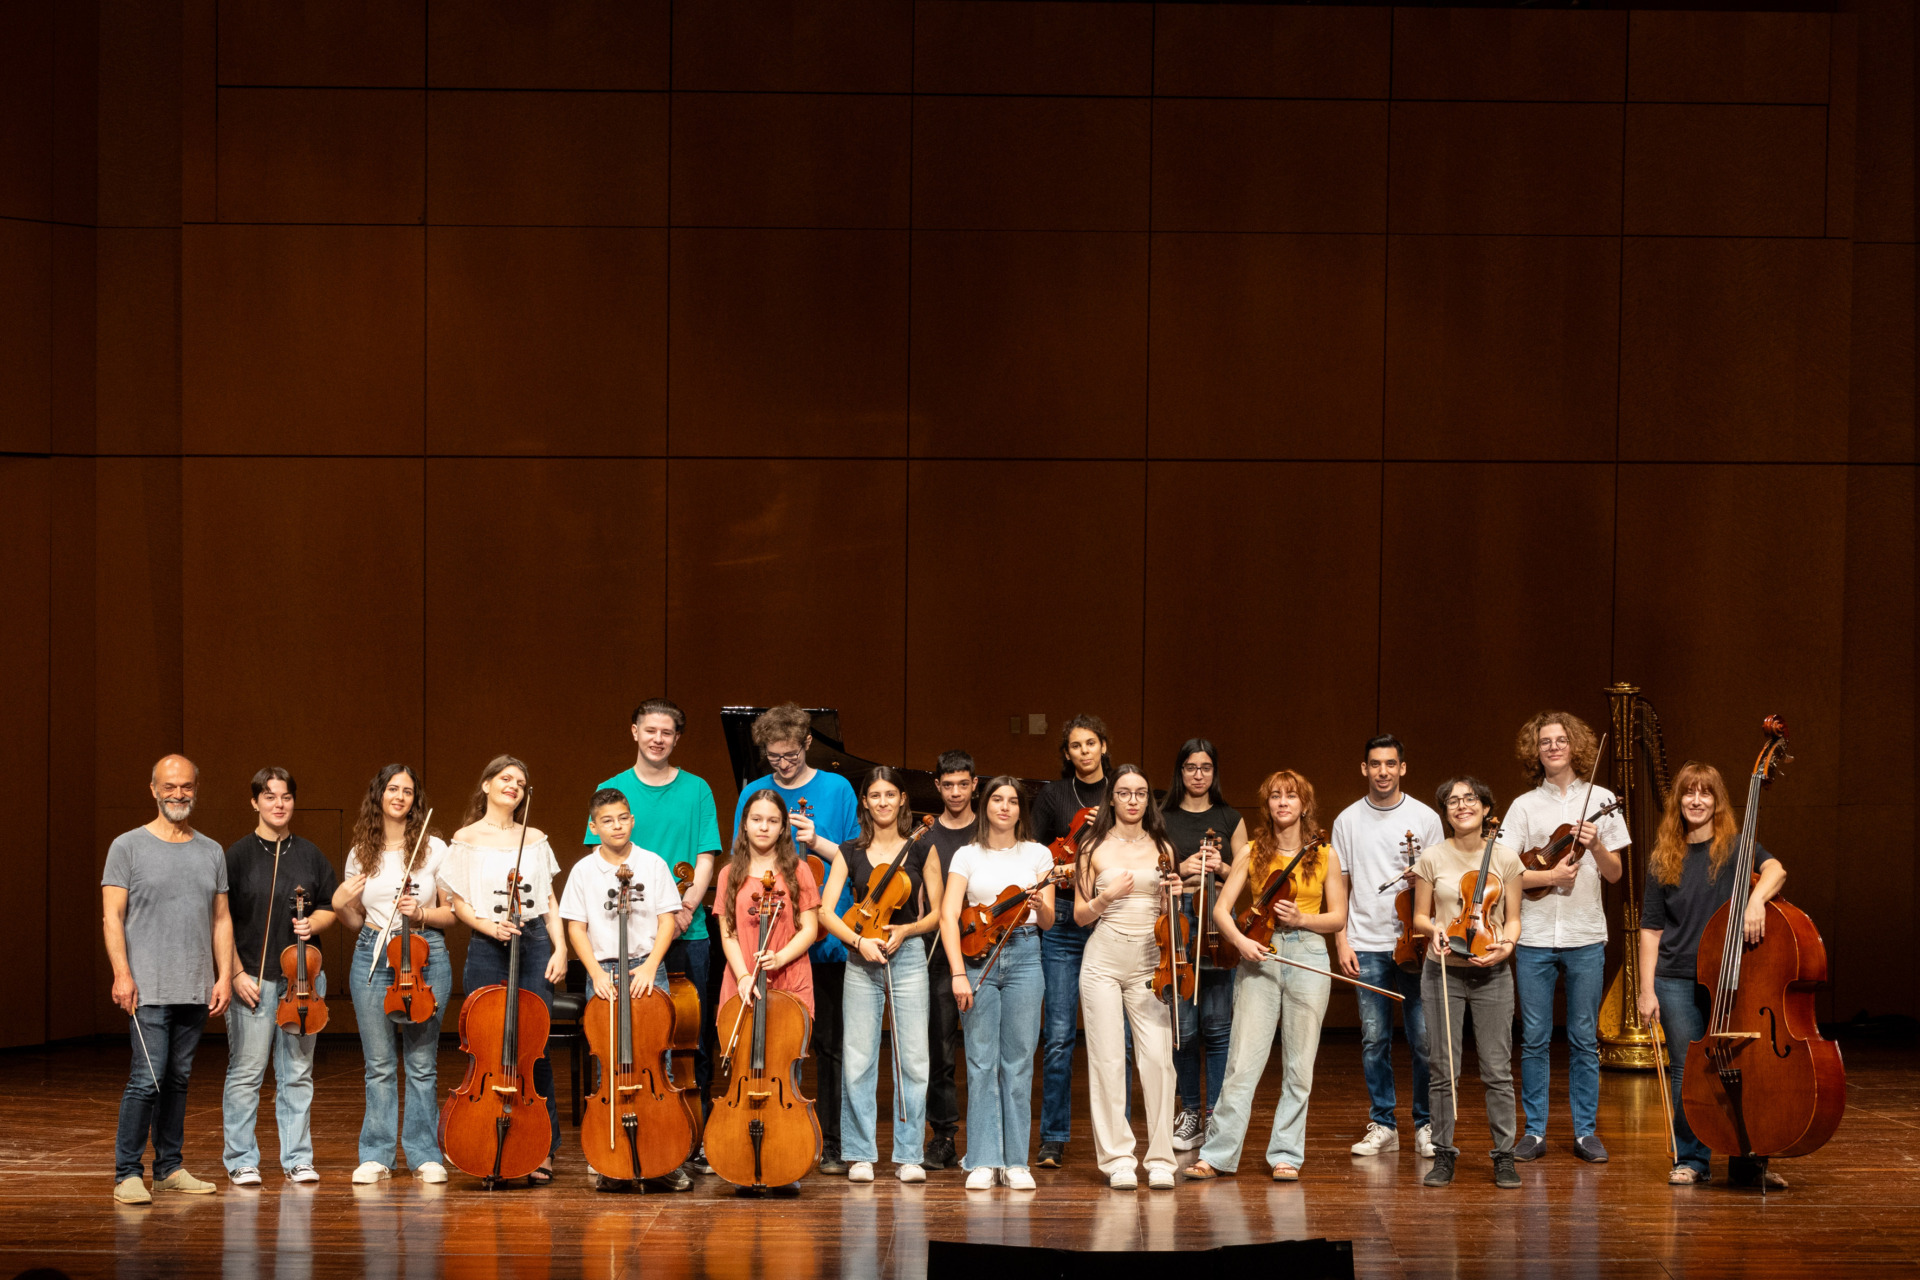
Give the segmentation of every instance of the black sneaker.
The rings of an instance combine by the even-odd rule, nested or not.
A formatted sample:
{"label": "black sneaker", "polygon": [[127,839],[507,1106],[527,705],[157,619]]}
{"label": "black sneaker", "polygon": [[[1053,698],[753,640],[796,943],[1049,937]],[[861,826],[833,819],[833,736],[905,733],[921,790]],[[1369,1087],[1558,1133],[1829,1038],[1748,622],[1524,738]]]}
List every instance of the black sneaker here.
{"label": "black sneaker", "polygon": [[1574,1145],[1575,1154],[1584,1161],[1591,1163],[1606,1163],[1609,1159],[1608,1153],[1596,1134],[1587,1134],[1577,1139]]}
{"label": "black sneaker", "polygon": [[1449,1185],[1454,1178],[1457,1153],[1453,1148],[1436,1147],[1433,1164],[1423,1179],[1423,1185],[1430,1187],[1441,1187]]}
{"label": "black sneaker", "polygon": [[935,1137],[926,1144],[922,1163],[924,1168],[930,1170],[939,1170],[953,1167],[959,1162],[954,1144],[948,1137]]}
{"label": "black sneaker", "polygon": [[1495,1152],[1492,1156],[1494,1168],[1494,1182],[1497,1187],[1503,1189],[1519,1189],[1522,1184],[1516,1165],[1516,1156],[1511,1152]]}
{"label": "black sneaker", "polygon": [[1062,1167],[1064,1143],[1043,1141],[1040,1145],[1037,1163],[1038,1167],[1052,1169]]}
{"label": "black sneaker", "polygon": [[1540,1135],[1524,1134],[1517,1142],[1513,1154],[1515,1159],[1522,1162],[1527,1162],[1539,1159],[1546,1153],[1546,1143]]}
{"label": "black sneaker", "polygon": [[824,1154],[818,1166],[818,1172],[824,1175],[832,1176],[845,1174],[849,1166],[840,1156],[837,1151]]}

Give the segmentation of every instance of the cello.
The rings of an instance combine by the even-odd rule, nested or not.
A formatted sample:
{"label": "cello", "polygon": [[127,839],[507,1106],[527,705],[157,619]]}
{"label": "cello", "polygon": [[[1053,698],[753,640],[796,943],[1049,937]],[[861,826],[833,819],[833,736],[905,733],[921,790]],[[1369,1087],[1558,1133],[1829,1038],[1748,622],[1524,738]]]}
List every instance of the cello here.
{"label": "cello", "polygon": [[425,975],[431,950],[425,937],[413,929],[411,920],[397,909],[398,900],[416,892],[412,878],[418,856],[426,840],[432,813],[430,808],[403,873],[395,898],[396,908],[389,913],[388,928],[397,928],[385,947],[387,964],[392,977],[384,1000],[384,1010],[392,1022],[425,1022],[436,1013],[436,999]]}
{"label": "cello", "polygon": [[677,1001],[654,986],[637,998],[630,993],[628,918],[637,903],[644,899],[644,886],[634,886],[632,870],[625,862],[616,870],[617,888],[609,889],[606,909],[617,918],[617,960],[613,999],[595,996],[588,1001],[581,1023],[589,1046],[591,1091],[586,1099],[580,1137],[588,1164],[607,1179],[637,1181],[665,1176],[687,1159],[698,1140],[698,1107],[691,1109],[662,1066],[679,1038]]}
{"label": "cello", "polygon": [[[799,1076],[810,1040],[811,1018],[804,1005],[789,992],[769,989],[767,973],[755,960],[753,978],[751,1050],[736,1058],[732,1039],[716,1073],[728,1076],[724,1093],[717,1093],[705,1132],[705,1156],[714,1173],[737,1187],[757,1190],[794,1183],[812,1170],[820,1152],[821,1134],[813,1103],[799,1092]],[[775,873],[767,871],[751,901],[759,918],[756,957],[768,947],[776,915],[785,902],[785,893],[777,887]],[[735,1040],[747,1009],[739,991],[719,1010],[718,1024],[733,1023]]]}
{"label": "cello", "polygon": [[1743,922],[1753,884],[1756,835],[1761,792],[1792,758],[1786,755],[1787,728],[1776,715],[1762,722],[1766,740],[1751,774],[1743,824],[1734,853],[1730,901],[1715,911],[1702,932],[1695,980],[1713,992],[1711,1013],[1702,1038],[1688,1044],[1680,1089],[1684,1113],[1696,1136],[1712,1150],[1747,1157],[1807,1155],[1825,1144],[1837,1129],[1845,1109],[1845,1073],[1838,1045],[1819,1036],[1813,992],[1827,981],[1827,960],[1822,936],[1805,913],[1777,896],[1765,904],[1766,928],[1760,943],[1745,943]]}
{"label": "cello", "polygon": [[545,1103],[534,1084],[534,1065],[544,1052],[550,1029],[550,1013],[538,995],[520,986],[522,899],[528,888],[521,873],[530,785],[521,808],[521,828],[515,866],[506,880],[506,921],[511,927],[506,980],[468,993],[459,1013],[460,1049],[470,1056],[466,1078],[443,1104],[439,1129],[440,1145],[449,1163],[481,1181],[489,1191],[506,1179],[530,1176],[548,1157],[553,1134]]}
{"label": "cello", "polygon": [[1453,954],[1470,958],[1482,958],[1491,945],[1493,936],[1487,925],[1487,915],[1492,905],[1500,900],[1504,887],[1501,877],[1490,871],[1491,857],[1501,823],[1489,815],[1484,821],[1486,840],[1480,867],[1476,871],[1463,874],[1458,887],[1463,907],[1456,918],[1445,927],[1445,944]]}
{"label": "cello", "polygon": [[[312,977],[321,964],[321,954],[317,944],[296,937],[295,942],[283,949],[280,962],[287,988],[276,1009],[276,1024],[297,1036],[316,1034],[327,1025],[328,1009],[324,998],[318,994]],[[295,919],[306,919],[311,913],[311,901],[304,886],[297,886],[292,896],[292,906]]]}

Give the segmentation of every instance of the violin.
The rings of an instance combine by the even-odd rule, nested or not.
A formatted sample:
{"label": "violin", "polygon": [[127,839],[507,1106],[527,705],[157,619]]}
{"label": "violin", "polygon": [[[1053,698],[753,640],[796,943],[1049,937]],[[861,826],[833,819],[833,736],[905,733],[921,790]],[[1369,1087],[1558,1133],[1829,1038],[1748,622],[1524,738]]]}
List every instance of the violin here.
{"label": "violin", "polygon": [[1395,899],[1396,931],[1394,962],[1399,968],[1411,972],[1418,971],[1422,964],[1422,939],[1413,929],[1413,907],[1412,868],[1422,852],[1422,847],[1414,832],[1408,831],[1401,847],[1407,856],[1407,868],[1401,875],[1381,887],[1381,892],[1385,892],[1397,885],[1402,886]]}
{"label": "violin", "polygon": [[1453,954],[1473,958],[1483,957],[1495,939],[1486,922],[1492,905],[1499,901],[1503,888],[1501,877],[1490,871],[1491,857],[1500,826],[1499,821],[1490,816],[1485,820],[1487,839],[1478,871],[1463,873],[1459,886],[1462,908],[1459,914],[1446,928],[1446,944]]}
{"label": "violin", "polygon": [[385,996],[384,1010],[391,1021],[402,1023],[421,1023],[433,1017],[437,1008],[436,998],[427,981],[426,974],[431,949],[424,935],[413,929],[411,920],[398,909],[398,899],[415,895],[417,888],[412,879],[416,860],[426,840],[431,814],[429,810],[403,874],[387,926],[396,930],[385,947],[387,966],[392,976]]}
{"label": "violin", "polygon": [[[812,1019],[803,1004],[789,992],[769,989],[767,971],[756,963],[753,979],[751,1050],[736,1059],[731,1042],[717,1072],[728,1077],[724,1093],[717,1093],[705,1133],[705,1156],[716,1174],[736,1186],[758,1188],[793,1184],[812,1170],[820,1152],[821,1134],[813,1103],[799,1092],[800,1068],[808,1050]],[[755,956],[767,949],[775,919],[786,898],[771,870],[764,874],[752,900],[759,922]],[[736,1039],[747,1008],[738,992],[720,1009],[718,1023],[732,1022]]]}
{"label": "violin", "polygon": [[1068,832],[1052,841],[1049,846],[1054,862],[1059,865],[1071,865],[1077,860],[1079,849],[1078,840],[1087,824],[1095,815],[1096,809],[1092,807],[1081,807],[1074,815],[1070,822]]}
{"label": "violin", "polygon": [[[827,868],[825,860],[819,855],[805,849],[799,850],[813,875],[817,891],[824,891],[827,877]],[[811,803],[803,796],[794,801],[791,810],[791,815],[812,820],[813,812]]]}
{"label": "violin", "polygon": [[[1160,950],[1152,985],[1157,998],[1171,1006],[1176,998],[1190,1002],[1194,997],[1198,978],[1198,957],[1191,947],[1193,922],[1180,907],[1181,889],[1177,884],[1167,883],[1161,893],[1161,914],[1155,925],[1155,938]],[[1170,851],[1162,847],[1158,860],[1158,872],[1162,877],[1177,876],[1177,867]],[[1174,1017],[1174,1047],[1179,1049],[1178,1016]]]}
{"label": "violin", "polygon": [[544,1101],[534,1084],[534,1065],[544,1052],[550,1029],[550,1014],[538,995],[520,985],[522,897],[528,883],[519,870],[526,836],[526,806],[522,805],[519,853],[506,882],[506,921],[515,928],[509,938],[506,980],[469,992],[460,1010],[460,1050],[470,1056],[466,1078],[443,1104],[439,1129],[440,1144],[448,1162],[492,1188],[505,1179],[529,1176],[548,1158],[553,1132]]}
{"label": "violin", "polygon": [[[1209,889],[1217,893],[1219,887],[1214,873],[1203,872],[1199,879],[1195,916],[1199,923],[1200,934],[1196,946],[1197,953],[1216,968],[1229,969],[1235,966],[1239,957],[1238,950],[1222,934],[1207,901]],[[1223,848],[1222,837],[1209,826],[1203,837],[1198,852],[1218,856]]]}
{"label": "violin", "polygon": [[[288,988],[276,1008],[276,1024],[293,1034],[303,1036],[317,1033],[327,1025],[328,1009],[324,998],[318,995],[312,977],[320,968],[321,956],[318,945],[296,938],[295,942],[283,949],[279,963]],[[295,919],[307,919],[311,913],[311,900],[303,885],[294,890],[291,901]]]}
{"label": "violin", "polygon": [[[1522,855],[1523,865],[1532,870],[1551,870],[1570,857],[1577,860],[1585,848],[1575,842],[1574,834],[1579,824],[1560,824],[1545,844]],[[1583,816],[1582,823],[1593,822],[1623,809],[1624,801],[1617,798],[1590,815]],[[1523,890],[1528,900],[1539,900],[1552,891],[1546,885]]]}
{"label": "violin", "polygon": [[930,813],[922,819],[918,827],[888,864],[870,870],[866,889],[861,899],[848,908],[841,918],[858,937],[887,941],[887,928],[895,912],[908,901],[911,891],[911,882],[901,870],[904,861],[916,842],[928,832],[935,819]]}
{"label": "violin", "polygon": [[1072,865],[1056,865],[1054,869],[1031,886],[1010,885],[993,902],[967,906],[959,912],[958,923],[962,954],[969,959],[976,958],[996,948],[1014,928],[1025,922],[1034,901],[1045,886],[1068,879],[1073,873]]}
{"label": "violin", "polygon": [[1845,1109],[1845,1072],[1838,1046],[1819,1035],[1813,993],[1828,980],[1824,940],[1807,915],[1778,896],[1766,902],[1766,930],[1759,944],[1745,943],[1744,919],[1753,885],[1757,823],[1762,791],[1792,758],[1786,755],[1787,728],[1777,715],[1762,723],[1767,739],[1751,774],[1743,826],[1736,846],[1729,902],[1717,909],[1703,930],[1697,958],[1696,980],[1713,992],[1712,1010],[1703,1036],[1687,1047],[1681,1086],[1683,1112],[1697,1137],[1712,1150],[1751,1157],[1806,1155],[1822,1147],[1837,1129]]}
{"label": "violin", "polygon": [[632,869],[624,863],[616,870],[617,888],[609,888],[606,908],[617,920],[617,960],[613,999],[591,998],[581,1022],[589,1047],[589,1091],[580,1132],[587,1164],[608,1179],[636,1181],[665,1176],[687,1159],[699,1138],[699,1107],[690,1108],[664,1069],[676,1032],[678,1011],[674,999],[654,987],[638,998],[630,994],[628,917],[644,896],[644,886],[634,886]]}
{"label": "violin", "polygon": [[[1316,830],[1281,871],[1271,877],[1257,899],[1235,918],[1236,926],[1242,934],[1259,946],[1272,951],[1272,938],[1276,923],[1273,914],[1273,908],[1280,899],[1294,900],[1295,892],[1290,879],[1301,860],[1314,850],[1328,846],[1325,831]],[[1241,957],[1236,947],[1232,952],[1232,959],[1236,965]]]}

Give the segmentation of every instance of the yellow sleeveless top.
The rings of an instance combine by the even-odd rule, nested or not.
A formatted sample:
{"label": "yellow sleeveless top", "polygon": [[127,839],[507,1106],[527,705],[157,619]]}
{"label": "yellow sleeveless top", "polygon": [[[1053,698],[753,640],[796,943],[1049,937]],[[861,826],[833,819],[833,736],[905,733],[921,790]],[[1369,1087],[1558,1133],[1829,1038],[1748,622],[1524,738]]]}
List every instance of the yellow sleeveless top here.
{"label": "yellow sleeveless top", "polygon": [[[1334,857],[1330,845],[1322,844],[1316,852],[1303,859],[1294,872],[1291,882],[1296,907],[1303,913],[1318,914],[1325,910],[1324,888]],[[1250,864],[1248,888],[1252,901],[1257,902],[1267,887],[1269,879],[1283,871],[1293,855],[1275,854]],[[1260,873],[1267,877],[1256,882],[1252,877]],[[1258,857],[1250,852],[1248,857]]]}

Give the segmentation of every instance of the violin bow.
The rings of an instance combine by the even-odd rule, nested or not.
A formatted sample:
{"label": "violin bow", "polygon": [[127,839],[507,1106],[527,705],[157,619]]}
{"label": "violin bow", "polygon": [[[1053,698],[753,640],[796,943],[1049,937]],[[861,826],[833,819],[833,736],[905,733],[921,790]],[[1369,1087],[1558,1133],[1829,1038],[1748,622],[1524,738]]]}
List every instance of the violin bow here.
{"label": "violin bow", "polygon": [[[998,955],[1016,926],[1008,926],[1002,933],[989,956],[980,976],[980,982],[984,982],[997,960]],[[1042,890],[1055,880],[1059,873],[1057,869],[1049,871],[1025,891],[1023,895],[1029,904],[1033,901]],[[977,994],[978,985],[971,985],[971,994]]]}
{"label": "violin bow", "polygon": [[1332,971],[1282,956],[1270,947],[1260,958],[1266,961],[1273,961],[1323,975],[1375,993],[1396,1001],[1404,1003],[1405,997],[1400,993],[1370,984]]}
{"label": "violin bow", "polygon": [[[1588,790],[1583,797],[1583,805],[1580,826],[1584,826],[1587,821],[1587,816],[1593,796],[1593,780],[1597,773],[1600,755],[1604,752],[1610,733],[1603,733],[1596,750],[1596,755],[1587,780]],[[1569,855],[1570,860],[1578,860],[1579,843],[1574,841],[1575,851]]]}
{"label": "violin bow", "polygon": [[264,912],[265,917],[260,965],[260,974],[264,979],[266,959],[270,940],[274,898],[277,889],[277,872],[281,854],[282,841],[276,840],[274,847],[274,865]]}
{"label": "violin bow", "polygon": [[433,812],[431,807],[425,817],[413,851],[403,869],[402,878],[386,923],[383,927],[374,950],[374,959],[369,969],[368,986],[372,985],[374,971],[379,967],[379,959],[383,954],[393,926],[399,897],[405,896],[404,891],[410,883],[419,853],[427,837]]}
{"label": "violin bow", "polygon": [[1660,1091],[1667,1122],[1670,1158],[1677,1161],[1677,1133],[1671,1096],[1667,1063],[1667,1047],[1657,1007],[1649,1031],[1654,1040],[1652,1048],[1656,1063]]}

